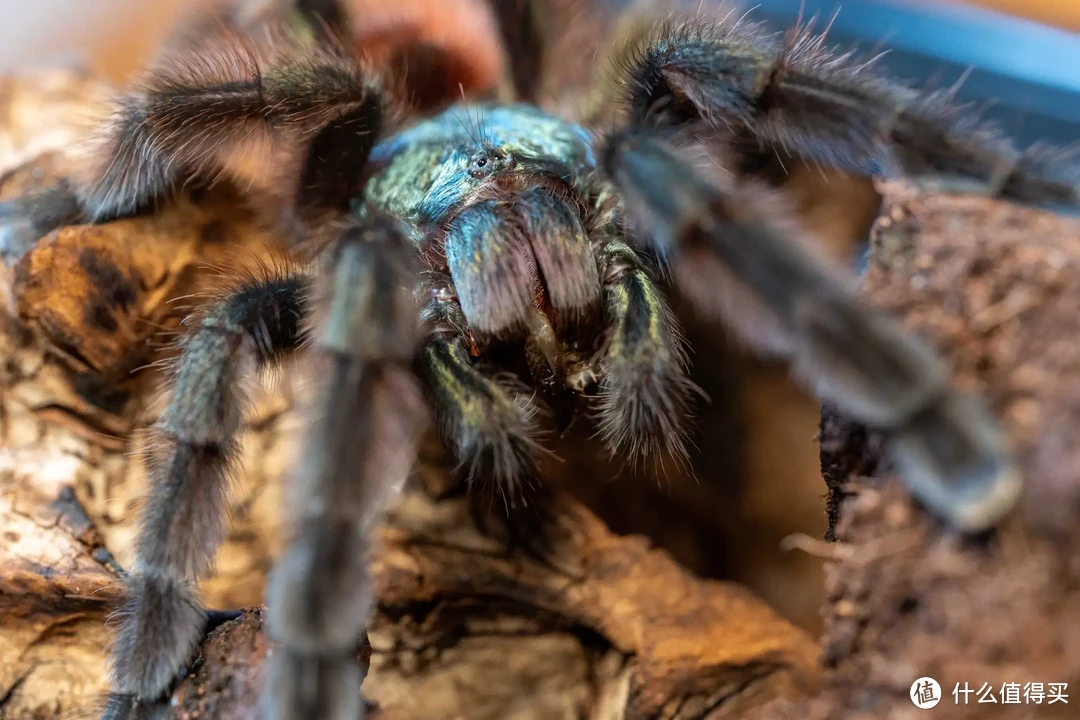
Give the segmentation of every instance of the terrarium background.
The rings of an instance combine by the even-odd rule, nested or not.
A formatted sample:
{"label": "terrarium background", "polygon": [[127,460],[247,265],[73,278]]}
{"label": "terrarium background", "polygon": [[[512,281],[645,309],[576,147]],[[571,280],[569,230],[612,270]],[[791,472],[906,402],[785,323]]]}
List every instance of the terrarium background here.
{"label": "terrarium background", "polygon": [[[61,57],[84,57],[97,69],[117,78],[123,78],[137,66],[169,27],[185,12],[221,2],[217,0],[45,0],[29,3],[18,0],[0,0],[0,70],[49,62]],[[1080,4],[1072,0],[970,0],[968,4],[998,10],[1072,31],[1080,31]],[[957,4],[938,0],[888,0],[897,4],[931,8]],[[788,13],[788,5],[798,8],[800,0],[771,0],[760,5]],[[850,12],[868,0],[851,0],[842,4]]]}

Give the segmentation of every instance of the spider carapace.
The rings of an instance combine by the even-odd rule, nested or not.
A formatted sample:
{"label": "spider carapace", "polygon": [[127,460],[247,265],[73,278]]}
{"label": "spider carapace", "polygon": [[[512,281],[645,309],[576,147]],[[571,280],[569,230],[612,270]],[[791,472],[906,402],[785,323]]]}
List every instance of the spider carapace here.
{"label": "spider carapace", "polygon": [[[116,643],[108,718],[122,718],[163,698],[194,656],[208,617],[195,590],[222,538],[225,480],[233,466],[250,372],[296,354],[314,382],[298,457],[287,478],[287,543],[267,583],[268,629],[274,642],[263,684],[266,717],[355,719],[361,715],[360,670],[352,660],[374,600],[367,569],[369,524],[409,476],[421,431],[433,417],[443,444],[469,478],[494,482],[508,494],[533,475],[543,444],[536,411],[550,400],[585,404],[601,450],[632,459],[663,453],[684,456],[691,395],[687,347],[665,296],[679,292],[705,318],[726,325],[759,351],[786,357],[808,386],[848,417],[887,432],[892,459],[915,497],[962,532],[992,528],[1015,504],[1021,484],[995,420],[979,400],[956,390],[934,353],[887,317],[865,306],[810,241],[778,189],[738,170],[749,151],[862,174],[892,174],[1021,203],[1076,209],[1080,202],[1076,172],[1066,156],[1044,148],[1021,151],[945,93],[921,92],[885,78],[869,63],[834,53],[808,26],[777,36],[746,19],[698,14],[641,23],[627,34],[595,114],[563,118],[554,107],[573,103],[505,104],[470,98],[402,121],[389,75],[312,24],[304,31],[248,25],[229,15],[173,41],[132,92],[119,97],[75,192],[90,219],[130,212],[185,182],[231,175],[245,181],[254,204],[282,232],[330,238],[314,266],[249,279],[190,318],[148,459],[150,486]],[[410,83],[430,89],[448,86],[440,64],[414,62]],[[513,62],[519,85],[529,78],[530,62]],[[514,59],[537,48],[525,42],[505,49]]]}
{"label": "spider carapace", "polygon": [[[584,394],[594,389],[599,378],[594,361],[600,348],[604,285],[632,269],[615,248],[604,247],[619,235],[612,192],[599,181],[591,135],[583,128],[526,104],[457,105],[375,146],[370,157],[364,195],[356,206],[360,216],[373,209],[404,221],[404,231],[426,261],[428,333],[447,338],[463,338],[472,356],[482,356],[481,348],[521,346],[521,358],[535,389],[550,398],[564,390]],[[640,330],[661,333],[666,320],[658,300],[653,309],[660,323],[642,323]],[[673,427],[672,445],[682,442],[678,429]],[[672,353],[679,353],[678,339],[673,337]],[[500,353],[499,364],[513,361]],[[657,344],[669,338],[654,337]]]}

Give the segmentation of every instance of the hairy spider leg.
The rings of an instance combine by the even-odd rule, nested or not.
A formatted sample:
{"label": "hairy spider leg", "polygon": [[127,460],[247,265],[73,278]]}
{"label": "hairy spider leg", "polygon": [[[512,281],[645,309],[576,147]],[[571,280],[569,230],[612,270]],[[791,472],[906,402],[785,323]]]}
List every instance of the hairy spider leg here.
{"label": "hairy spider leg", "polygon": [[740,330],[746,320],[730,317],[716,301],[718,280],[744,284],[785,335],[769,349],[786,349],[797,374],[806,379],[821,397],[855,419],[891,433],[890,448],[900,470],[918,498],[963,531],[982,531],[993,525],[1014,505],[1022,485],[996,423],[975,399],[953,390],[946,371],[931,350],[888,318],[860,304],[841,276],[769,220],[766,208],[743,188],[730,186],[698,169],[693,160],[703,149],[677,148],[643,132],[613,135],[604,153],[603,165],[647,227],[648,240],[669,262],[682,287],[700,309]]}
{"label": "hairy spider leg", "polygon": [[290,530],[286,546],[267,580],[267,625],[275,646],[270,655],[262,692],[262,713],[269,720],[307,719],[354,720],[362,716],[361,671],[354,659],[375,601],[368,568],[371,524],[402,488],[411,470],[427,413],[411,363],[418,344],[418,311],[413,293],[417,272],[415,252],[396,223],[373,217],[345,232],[334,248],[328,271],[322,274],[313,305],[316,314],[306,366],[315,378],[315,394],[304,414],[307,420],[299,455],[289,474],[285,506]]}
{"label": "hairy spider leg", "polygon": [[638,253],[622,239],[611,238],[598,253],[604,272],[604,310],[607,328],[602,355],[601,374],[597,412],[600,437],[614,457],[623,454],[629,464],[657,456],[663,448],[678,463],[687,463],[687,426],[690,416],[690,396],[695,388],[687,376],[688,361],[685,341],[677,321]]}
{"label": "hairy spider leg", "polygon": [[779,151],[812,163],[872,175],[902,175],[933,190],[978,194],[1065,212],[1080,212],[1080,174],[1077,170],[1076,153],[1042,146],[1020,151],[999,128],[981,119],[976,109],[955,103],[955,88],[930,92],[911,89],[877,73],[873,61],[859,61],[852,53],[838,54],[826,44],[826,34],[814,34],[812,22],[780,36],[765,32],[759,23],[698,18],[647,25],[628,42],[620,60],[631,125],[661,126],[700,122],[733,138],[747,138],[769,152]]}
{"label": "hairy spider leg", "polygon": [[302,321],[307,311],[308,279],[294,274],[242,284],[226,299],[208,309],[181,343],[182,351],[174,367],[169,403],[154,427],[147,457],[149,492],[140,521],[134,565],[124,581],[130,602],[120,614],[120,626],[112,650],[113,708],[126,704],[124,697],[147,701],[159,699],[186,668],[202,637],[207,615],[196,595],[196,583],[210,568],[213,556],[223,536],[223,518],[229,473],[237,451],[237,435],[248,398],[244,384],[255,370],[271,366],[299,348],[303,340]]}
{"label": "hairy spider leg", "polygon": [[362,167],[384,123],[385,101],[380,82],[349,53],[328,43],[315,44],[292,32],[269,32],[263,37],[248,33],[224,16],[196,36],[190,29],[150,66],[132,91],[118,98],[91,147],[84,173],[88,180],[77,188],[82,206],[94,220],[131,213],[175,189],[179,181],[213,181],[226,174],[267,195],[266,210],[288,223],[297,211],[346,210],[350,198],[360,191],[357,167]]}

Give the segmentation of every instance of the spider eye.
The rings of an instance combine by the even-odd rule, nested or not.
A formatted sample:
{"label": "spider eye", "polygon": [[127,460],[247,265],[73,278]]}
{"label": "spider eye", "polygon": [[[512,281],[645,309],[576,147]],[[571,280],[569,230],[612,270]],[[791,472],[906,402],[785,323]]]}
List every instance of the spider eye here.
{"label": "spider eye", "polygon": [[474,157],[470,163],[469,172],[474,178],[481,178],[491,173],[494,168],[494,164],[486,152]]}
{"label": "spider eye", "polygon": [[473,156],[469,164],[469,174],[475,178],[482,178],[490,175],[500,170],[511,168],[513,165],[512,161],[500,151],[496,150],[486,150]]}

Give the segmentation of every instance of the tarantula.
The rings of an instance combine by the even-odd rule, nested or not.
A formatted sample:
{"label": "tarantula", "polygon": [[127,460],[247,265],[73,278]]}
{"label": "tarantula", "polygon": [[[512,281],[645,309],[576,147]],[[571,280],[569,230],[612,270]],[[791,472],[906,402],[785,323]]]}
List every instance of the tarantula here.
{"label": "tarantula", "polygon": [[[276,646],[268,665],[263,710],[271,718],[357,718],[363,714],[360,671],[351,660],[374,602],[367,572],[368,524],[405,481],[430,407],[443,442],[471,479],[489,479],[509,491],[533,477],[540,452],[535,402],[580,399],[593,410],[602,446],[630,457],[683,453],[691,392],[684,341],[661,287],[667,281],[706,316],[722,320],[761,352],[784,355],[814,390],[849,416],[888,433],[892,456],[915,496],[961,531],[985,531],[1011,509],[1021,484],[995,422],[977,399],[954,391],[941,364],[924,345],[858,301],[841,274],[820,258],[773,192],[735,172],[747,156],[777,153],[862,174],[902,174],[952,190],[972,191],[1027,204],[1075,208],[1080,192],[1059,157],[1045,150],[1019,151],[943,93],[916,92],[831,49],[805,28],[778,37],[747,21],[701,14],[644,25],[615,62],[617,114],[575,122],[530,104],[476,99],[399,118],[401,84],[362,57],[341,28],[347,14],[324,3],[319,17],[303,4],[277,29],[228,17],[175,41],[135,90],[119,99],[85,180],[76,188],[81,206],[95,219],[133,212],[183,183],[227,175],[249,180],[259,209],[287,236],[330,237],[314,271],[284,271],[248,281],[198,314],[183,342],[148,464],[151,483],[128,587],[131,596],[113,652],[112,695],[106,717],[119,718],[163,696],[191,660],[208,617],[195,592],[223,533],[222,508],[245,402],[244,377],[300,352],[318,380],[301,455],[291,475],[291,536],[268,582],[268,627]],[[438,86],[438,64],[428,63],[416,82]]]}

